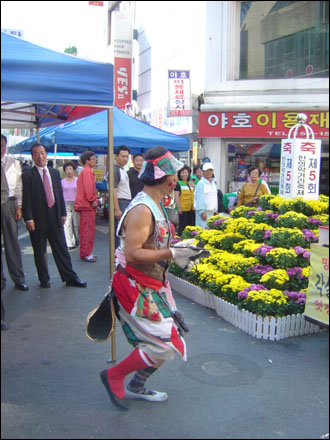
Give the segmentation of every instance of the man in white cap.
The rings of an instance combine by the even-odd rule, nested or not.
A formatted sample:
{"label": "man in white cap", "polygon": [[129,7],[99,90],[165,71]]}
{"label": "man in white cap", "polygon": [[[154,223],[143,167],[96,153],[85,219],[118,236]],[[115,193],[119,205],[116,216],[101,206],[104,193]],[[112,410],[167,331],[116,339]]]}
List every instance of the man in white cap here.
{"label": "man in white cap", "polygon": [[217,189],[216,184],[212,176],[213,176],[214,168],[211,162],[207,162],[202,165],[203,176],[197,184],[195,188],[194,199],[194,206],[196,213],[196,226],[207,227],[207,219],[213,215],[217,214],[218,206]]}

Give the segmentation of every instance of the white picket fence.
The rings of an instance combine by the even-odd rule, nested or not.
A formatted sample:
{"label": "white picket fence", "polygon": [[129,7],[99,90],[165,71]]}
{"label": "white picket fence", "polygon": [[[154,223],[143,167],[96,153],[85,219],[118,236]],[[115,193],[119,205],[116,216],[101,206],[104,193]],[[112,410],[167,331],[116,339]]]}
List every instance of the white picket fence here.
{"label": "white picket fence", "polygon": [[170,274],[169,275],[169,281],[172,289],[184,296],[197,303],[215,310],[218,315],[233,325],[246,332],[252,336],[259,339],[266,339],[276,341],[290,337],[313,333],[319,333],[320,327],[305,320],[303,314],[289,315],[281,318],[267,317],[262,317],[246,310],[239,310],[238,307],[222,299],[217,297],[213,294]]}

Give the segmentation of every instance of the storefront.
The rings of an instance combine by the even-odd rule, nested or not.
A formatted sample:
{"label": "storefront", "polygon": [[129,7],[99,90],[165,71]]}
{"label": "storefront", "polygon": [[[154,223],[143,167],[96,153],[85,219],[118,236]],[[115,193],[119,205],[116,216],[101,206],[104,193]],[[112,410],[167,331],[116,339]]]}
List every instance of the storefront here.
{"label": "storefront", "polygon": [[[247,180],[249,166],[254,165],[258,166],[262,162],[263,168],[263,178],[267,181],[272,193],[278,193],[279,184],[281,146],[281,140],[288,137],[289,130],[297,123],[296,118],[298,111],[274,111],[270,112],[252,111],[240,112],[199,112],[199,135],[207,154],[214,163],[216,177],[222,192],[238,191]],[[328,177],[329,173],[329,112],[323,111],[306,111],[307,119],[306,123],[313,129],[315,139],[322,139],[322,145],[320,179],[320,194],[329,195]],[[305,131],[300,129],[298,137],[305,137]]]}

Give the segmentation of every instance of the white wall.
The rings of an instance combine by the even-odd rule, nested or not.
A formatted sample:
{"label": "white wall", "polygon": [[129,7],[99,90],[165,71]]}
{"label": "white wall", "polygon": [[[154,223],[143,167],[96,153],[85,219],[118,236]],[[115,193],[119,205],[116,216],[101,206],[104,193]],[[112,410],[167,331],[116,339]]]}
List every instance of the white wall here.
{"label": "white wall", "polygon": [[210,158],[212,163],[214,167],[214,172],[217,186],[223,193],[227,193],[227,179],[228,175],[227,164],[227,151],[226,140],[219,138],[209,138],[203,140],[205,156]]}
{"label": "white wall", "polygon": [[204,41],[205,29],[205,2],[161,1],[154,2],[136,1],[136,25],[139,31],[139,70],[138,101],[139,111],[148,108],[158,108],[167,105],[168,95],[168,69],[191,70],[191,90],[193,94],[201,94],[204,89],[204,77],[205,55]]}
{"label": "white wall", "polygon": [[206,1],[206,40],[205,89],[204,100],[205,104],[201,107],[202,111],[233,110],[247,110],[288,109],[301,111],[306,110],[326,110],[329,106],[329,78],[297,78],[270,80],[238,80],[239,76],[240,1]]}
{"label": "white wall", "polygon": [[[329,78],[311,78],[268,80],[238,80],[239,76],[240,19],[240,1],[206,1],[205,63],[205,75],[204,102],[201,106],[201,112],[223,111],[294,110],[300,111],[307,110],[327,110],[329,106]],[[213,138],[204,138],[202,142],[205,150],[205,156],[210,157],[215,169],[215,176],[219,187],[223,192],[227,192],[227,158],[226,143],[229,139]]]}

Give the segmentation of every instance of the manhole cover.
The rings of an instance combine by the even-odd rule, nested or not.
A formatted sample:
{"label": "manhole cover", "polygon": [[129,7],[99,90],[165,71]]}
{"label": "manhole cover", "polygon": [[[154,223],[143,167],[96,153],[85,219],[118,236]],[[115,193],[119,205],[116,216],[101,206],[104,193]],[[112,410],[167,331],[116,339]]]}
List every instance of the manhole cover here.
{"label": "manhole cover", "polygon": [[261,377],[262,371],[258,364],[239,356],[217,353],[209,354],[199,355],[188,358],[188,362],[183,365],[183,373],[187,376],[201,383],[216,385],[227,387],[237,386],[247,384],[255,381]]}
{"label": "manhole cover", "polygon": [[206,372],[208,374],[215,376],[224,376],[231,375],[237,372],[239,372],[238,368],[232,363],[225,361],[209,361],[202,364],[202,370]]}

